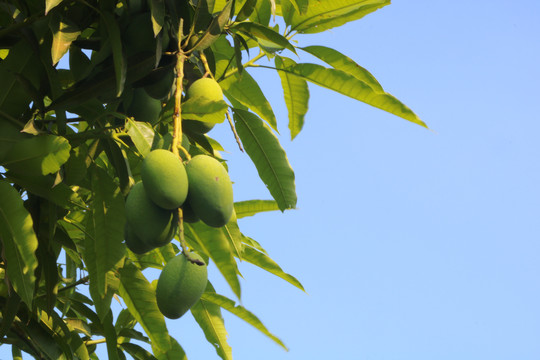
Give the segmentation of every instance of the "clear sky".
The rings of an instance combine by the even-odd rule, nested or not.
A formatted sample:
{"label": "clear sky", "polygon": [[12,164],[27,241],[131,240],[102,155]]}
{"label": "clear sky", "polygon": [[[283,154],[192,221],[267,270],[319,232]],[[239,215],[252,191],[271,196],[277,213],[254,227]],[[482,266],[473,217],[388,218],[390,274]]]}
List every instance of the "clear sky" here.
{"label": "clear sky", "polygon": [[[257,315],[291,349],[287,353],[250,326],[223,311],[235,360],[299,360],[342,359],[351,360],[540,359],[540,125],[538,111],[540,100],[540,4],[537,0],[511,1],[461,1],[395,0],[394,3],[356,22],[319,35],[298,36],[299,43],[330,46],[346,54],[373,73],[385,89],[408,105],[428,124],[432,132],[394,116],[316,86],[311,86],[310,108],[303,131],[292,143],[289,139],[286,111],[276,73],[266,69],[252,69],[277,113],[282,141],[296,174],[298,209],[284,213],[268,213],[240,220],[241,230],[261,243],[284,270],[296,276],[304,284],[307,294],[248,264],[241,264],[243,305]],[[270,199],[247,155],[239,153],[227,130],[210,132],[232,152],[225,154],[235,186],[235,200]],[[218,359],[191,316],[168,322],[169,331],[181,342],[190,360]],[[234,298],[220,274],[212,268],[209,276],[219,292]],[[299,61],[314,62],[306,53]]]}

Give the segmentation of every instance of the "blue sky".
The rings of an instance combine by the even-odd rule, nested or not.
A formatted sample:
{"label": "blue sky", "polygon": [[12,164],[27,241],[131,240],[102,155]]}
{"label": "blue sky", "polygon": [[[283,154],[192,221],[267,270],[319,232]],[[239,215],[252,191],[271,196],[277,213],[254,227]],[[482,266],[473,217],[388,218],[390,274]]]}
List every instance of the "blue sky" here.
{"label": "blue sky", "polygon": [[[291,348],[286,352],[245,323],[224,312],[235,360],[359,359],[363,360],[426,359],[513,359],[540,359],[540,220],[540,152],[538,112],[540,75],[540,3],[536,1],[397,1],[357,22],[318,35],[298,36],[299,43],[325,45],[341,51],[372,72],[386,90],[407,104],[429,125],[431,131],[330,91],[311,86],[310,108],[303,131],[293,142],[289,141],[286,112],[277,75],[268,69],[252,69],[278,116],[282,142],[297,176],[298,210],[283,213],[267,213],[240,220],[241,231],[259,241],[284,270],[298,277],[307,290],[307,294],[248,264],[241,264],[243,305],[254,313]],[[224,144],[237,200],[270,198],[247,155],[239,153],[228,131],[215,130],[210,133]],[[169,329],[185,349],[190,360],[218,358],[189,314],[168,324]],[[210,278],[220,293],[234,297],[218,272],[211,268]],[[305,54],[300,61],[314,61]]]}

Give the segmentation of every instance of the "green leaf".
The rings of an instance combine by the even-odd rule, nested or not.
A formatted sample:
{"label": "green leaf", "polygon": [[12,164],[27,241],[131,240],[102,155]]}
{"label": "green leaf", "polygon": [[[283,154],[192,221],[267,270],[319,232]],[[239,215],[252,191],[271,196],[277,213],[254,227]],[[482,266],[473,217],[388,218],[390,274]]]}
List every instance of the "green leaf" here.
{"label": "green leaf", "polygon": [[71,43],[77,39],[81,32],[77,26],[68,20],[64,19],[60,20],[58,19],[52,18],[50,26],[53,35],[53,39],[51,49],[52,64],[56,65],[62,57],[66,54],[70,47]]}
{"label": "green leaf", "polygon": [[109,310],[106,317],[102,321],[104,333],[106,340],[107,352],[109,360],[119,360],[117,348],[117,336],[116,331],[112,322],[113,318],[112,310]]}
{"label": "green leaf", "polygon": [[133,359],[138,360],[158,360],[153,355],[139,345],[131,343],[124,343],[120,345]]}
{"label": "green leaf", "polygon": [[[22,124],[17,125],[2,120],[0,123],[0,165],[2,162],[4,157],[11,149],[16,143],[22,140],[33,137],[21,132],[22,128]],[[2,117],[0,114],[0,120]]]}
{"label": "green leaf", "polygon": [[281,278],[303,291],[306,291],[302,285],[296,278],[289,274],[285,273],[277,263],[264,253],[248,246],[244,247],[243,260],[246,261]]}
{"label": "green leaf", "polygon": [[95,282],[100,295],[105,296],[107,285],[106,273],[116,269],[124,258],[125,254],[125,247],[123,243],[124,236],[125,210],[124,198],[118,187],[106,171],[96,166],[92,169],[91,184],[94,197],[91,207],[94,235],[93,239],[88,237],[86,241],[85,258],[91,279],[91,282]]}
{"label": "green leaf", "polygon": [[231,14],[232,5],[234,1],[230,0],[226,4],[219,14],[213,19],[211,23],[207,29],[194,45],[191,51],[201,51],[209,47],[220,37],[225,26],[228,22]]}
{"label": "green leaf", "polygon": [[64,0],[46,0],[45,16],[46,15],[47,15],[50,10],[55,7],[63,1]]}
{"label": "green leaf", "polygon": [[154,138],[155,133],[151,125],[145,122],[141,122],[128,119],[125,129],[128,134],[131,138],[136,147],[140,154],[144,157],[150,152]]}
{"label": "green leaf", "polygon": [[69,144],[68,140],[62,137],[53,135],[41,135],[17,142],[5,156],[0,164],[15,172],[31,176],[51,174],[57,172],[60,168],[69,158],[71,146]]}
{"label": "green leaf", "polygon": [[35,253],[38,245],[38,241],[33,228],[33,222],[31,216],[25,208],[22,200],[19,194],[8,182],[0,181],[0,239],[3,245],[3,249],[7,265],[7,274],[11,281],[13,288],[27,306],[32,309],[32,304],[36,279],[34,273],[38,263]]}
{"label": "green leaf", "polygon": [[122,94],[126,80],[127,67],[122,48],[122,43],[119,26],[113,15],[107,12],[101,12],[102,19],[107,29],[112,49],[114,67],[116,79],[116,96],[118,97]]}
{"label": "green leaf", "polygon": [[279,71],[286,72],[290,74],[299,76],[320,86],[324,87],[388,112],[419,125],[427,128],[427,125],[408,107],[393,96],[387,93],[379,93],[374,91],[368,84],[341,70],[326,68],[317,64],[303,63],[288,67],[278,68]]}
{"label": "green leaf", "polygon": [[371,86],[372,89],[377,92],[384,93],[383,88],[371,73],[359,65],[350,58],[346,56],[334,49],[323,46],[308,46],[301,49],[313,55],[322,60],[336,69],[341,70],[349,74]]}
{"label": "green leaf", "polygon": [[263,119],[277,132],[277,122],[271,106],[257,83],[245,69],[240,77],[237,73],[221,81],[220,84],[227,98],[228,98],[232,101],[236,101],[245,106],[257,114]]}
{"label": "green leaf", "polygon": [[201,299],[212,303],[221,307],[230,312],[254,327],[279,345],[286,350],[289,350],[282,341],[270,332],[258,318],[251,312],[246,309],[240,305],[236,305],[235,301],[214,292],[206,292],[202,295]]}
{"label": "green leaf", "polygon": [[359,19],[370,13],[390,4],[390,0],[321,0],[314,4],[309,4],[304,13],[295,12],[290,0],[282,0],[282,10],[285,22],[292,27],[290,31],[296,31],[302,33],[318,33]]}
{"label": "green leaf", "polygon": [[240,22],[242,23],[237,23],[230,29],[233,31],[239,31],[246,34],[252,38],[257,41],[264,40],[262,44],[266,47],[270,47],[278,50],[287,49],[291,51],[296,54],[296,51],[294,47],[286,38],[272,29],[263,25],[251,22]]}
{"label": "green leaf", "polygon": [[153,30],[155,38],[159,33],[163,26],[165,18],[165,4],[163,0],[151,0],[150,5],[152,21]]}
{"label": "green leaf", "polygon": [[210,227],[199,221],[199,222],[191,224],[185,224],[185,234],[187,239],[196,243],[200,249],[215,262],[215,264],[226,280],[236,296],[240,299],[241,293],[240,283],[238,277],[239,272],[236,261],[231,250],[230,244],[222,229]]}
{"label": "green leaf", "polygon": [[257,0],[246,0],[244,4],[241,9],[238,13],[235,19],[236,22],[240,22],[245,20],[249,18],[255,9],[255,8],[257,4]]}
{"label": "green leaf", "polygon": [[279,206],[275,200],[251,200],[247,201],[234,202],[234,206],[237,218],[242,218],[255,215],[255,214],[263,212],[279,210]]}
{"label": "green leaf", "polygon": [[168,351],[163,351],[158,348],[152,343],[152,350],[154,354],[158,360],[187,360],[186,354],[183,349],[179,344],[173,337],[169,337],[170,345],[171,343],[171,347]]}
{"label": "green leaf", "polygon": [[292,5],[296,11],[297,12],[301,14],[305,14],[306,10],[307,11],[309,3],[309,0],[289,0]]}
{"label": "green leaf", "polygon": [[225,113],[228,107],[227,103],[222,100],[216,102],[204,97],[199,97],[197,98],[190,98],[182,104],[182,118],[185,119],[197,120],[212,123],[222,123],[225,117]]}
{"label": "green leaf", "polygon": [[73,351],[77,358],[81,360],[88,360],[90,359],[86,345],[84,343],[77,333],[71,331],[69,343],[70,347],[75,351]]}
{"label": "green leaf", "polygon": [[269,24],[271,16],[271,2],[267,0],[258,0],[253,12],[250,17],[250,20],[258,23],[265,26]]}
{"label": "green leaf", "polygon": [[132,315],[142,327],[151,340],[153,346],[161,352],[166,353],[171,349],[171,344],[169,340],[169,335],[166,326],[164,317],[158,309],[155,297],[155,290],[142,273],[136,266],[131,263],[126,263],[123,268],[119,269],[121,285],[119,291],[120,295],[123,299]]}
{"label": "green leaf", "polygon": [[[214,346],[218,355],[225,360],[232,360],[232,350],[227,341],[227,332],[224,325],[224,320],[222,316],[220,306],[201,298],[190,310],[195,319],[203,331],[208,342]],[[212,284],[208,283],[206,291],[214,291]]]}
{"label": "green leaf", "polygon": [[256,115],[241,109],[234,109],[234,120],[238,134],[244,146],[245,151],[249,155],[257,169],[260,178],[266,185],[272,196],[276,201],[281,211],[288,209],[295,208],[297,200],[295,189],[295,177],[286,155],[277,138],[272,132]]}
{"label": "green leaf", "polygon": [[[291,140],[295,138],[302,129],[304,122],[304,118],[308,110],[309,92],[307,82],[302,78],[283,72],[278,72],[284,93],[285,102],[288,110],[289,123],[289,127],[291,135]],[[276,56],[275,59],[276,68],[286,67],[296,65],[296,64],[293,60]]]}
{"label": "green leaf", "polygon": [[[10,329],[17,315],[21,301],[21,298],[16,294],[18,293],[13,292],[7,297],[5,305],[2,309],[2,321],[0,324],[0,339],[4,339],[4,337]],[[3,283],[2,286],[7,288],[7,284]],[[0,281],[3,282],[6,280],[3,277]],[[3,273],[4,268],[1,272]]]}

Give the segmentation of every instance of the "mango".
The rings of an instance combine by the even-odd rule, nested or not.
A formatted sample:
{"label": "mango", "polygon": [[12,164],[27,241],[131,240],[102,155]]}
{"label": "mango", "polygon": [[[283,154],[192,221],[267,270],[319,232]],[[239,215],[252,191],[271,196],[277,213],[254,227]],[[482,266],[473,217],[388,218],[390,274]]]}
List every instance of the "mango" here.
{"label": "mango", "polygon": [[153,98],[149,95],[146,92],[143,88],[135,88],[133,92],[132,98],[130,103],[126,111],[127,116],[134,117],[135,121],[147,122],[153,125],[158,122],[159,118],[162,108],[161,101]]}
{"label": "mango", "polygon": [[131,227],[126,224],[124,231],[124,236],[126,245],[133,253],[141,255],[153,249],[155,247],[149,244],[148,244],[143,241],[138,237],[136,235],[131,228]]}
{"label": "mango", "polygon": [[179,157],[171,152],[163,149],[157,149],[150,152],[142,162],[141,175],[142,182],[147,195],[155,204],[165,209],[171,210],[176,209],[182,205],[187,197],[188,189],[188,178],[183,164]]}
{"label": "mango", "polygon": [[156,205],[147,195],[142,182],[138,182],[132,188],[126,200],[126,214],[127,224],[140,241],[146,244],[153,246],[153,248],[163,246],[170,242],[176,233],[178,225],[178,212],[164,209]]}
{"label": "mango", "polygon": [[[193,98],[204,97],[210,100],[216,101],[223,100],[223,92],[218,82],[210,78],[201,78],[192,83],[192,84],[188,89],[186,93],[187,98]],[[215,125],[216,123],[193,120],[187,120],[182,122],[186,127],[193,132],[204,134],[210,131]]]}
{"label": "mango", "polygon": [[213,227],[220,227],[227,224],[232,215],[234,209],[233,204],[233,195],[232,184],[226,170],[220,162],[214,158],[206,155],[199,155],[192,158],[186,166],[189,186],[189,204],[197,217],[198,217],[206,224]]}
{"label": "mango", "polygon": [[[162,314],[168,318],[173,319],[179,318],[187,312],[201,297],[207,285],[207,266],[194,264],[189,261],[182,253],[168,262],[163,269],[160,275],[157,283],[156,292],[157,305]],[[190,253],[190,257],[202,261],[204,260],[196,253]]]}

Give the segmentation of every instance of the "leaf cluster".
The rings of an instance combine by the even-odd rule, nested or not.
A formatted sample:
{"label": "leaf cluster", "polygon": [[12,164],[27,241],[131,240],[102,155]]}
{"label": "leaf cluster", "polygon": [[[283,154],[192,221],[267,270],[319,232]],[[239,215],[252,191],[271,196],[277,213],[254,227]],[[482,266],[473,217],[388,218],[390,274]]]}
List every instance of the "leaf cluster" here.
{"label": "leaf cluster", "polygon": [[[181,346],[170,334],[155,301],[155,286],[147,276],[146,268],[162,269],[180,250],[178,241],[181,234],[188,247],[215,264],[237,298],[232,300],[216,292],[211,282],[191,313],[221,359],[233,358],[221,310],[225,309],[248,323],[285,349],[284,343],[269,331],[255,315],[235,301],[242,298],[237,261],[244,261],[279,277],[303,291],[301,283],[277,264],[257,241],[239,231],[238,219],[267,211],[294,209],[297,201],[293,171],[277,136],[278,123],[271,105],[250,72],[258,68],[273,70],[280,79],[288,112],[288,127],[293,140],[302,129],[308,108],[309,83],[324,87],[421,125],[426,126],[405,104],[386,92],[369,72],[335,49],[323,46],[300,47],[293,37],[327,30],[358,19],[388,4],[389,0],[3,0],[0,4],[0,343],[12,345],[14,358],[24,352],[38,359],[97,359],[96,347],[106,346],[108,359],[187,359]],[[236,201],[234,218],[222,228],[212,228],[200,222],[183,224],[183,231],[172,243],[139,256],[129,251],[124,243],[125,199],[132,185],[140,179],[140,166],[145,154],[154,149],[170,149],[173,143],[174,117],[220,124],[226,117],[232,135],[250,158],[273,200]],[[185,127],[181,133],[184,158],[203,153],[220,159],[221,145],[209,136]],[[202,76],[218,80],[226,100],[184,99],[183,90]],[[327,66],[298,61],[301,55],[311,56]],[[115,314],[110,308],[114,297],[122,303],[122,310]],[[141,110],[136,110],[142,92],[146,98]]]}

